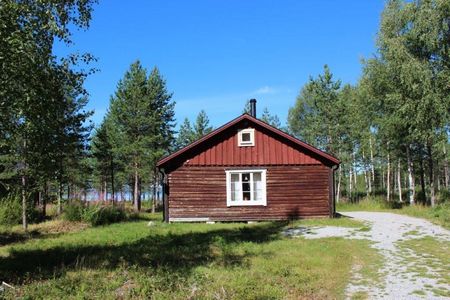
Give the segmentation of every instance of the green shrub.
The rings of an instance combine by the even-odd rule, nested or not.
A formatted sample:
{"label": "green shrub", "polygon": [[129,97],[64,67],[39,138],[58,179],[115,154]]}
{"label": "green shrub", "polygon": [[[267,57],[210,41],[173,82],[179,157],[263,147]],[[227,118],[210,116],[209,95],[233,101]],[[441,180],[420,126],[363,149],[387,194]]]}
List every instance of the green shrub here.
{"label": "green shrub", "polygon": [[450,203],[450,191],[446,189],[442,189],[442,190],[438,192],[437,199],[438,197],[438,203]]}
{"label": "green shrub", "polygon": [[447,202],[440,204],[432,208],[432,217],[437,219],[439,220],[441,224],[445,225],[448,227],[450,223],[450,202],[447,201]]}
{"label": "green shrub", "polygon": [[123,209],[119,207],[112,206],[92,205],[85,206],[81,204],[73,204],[66,207],[65,214],[65,219],[71,221],[81,221],[89,223],[93,226],[103,225],[108,224],[119,222],[127,219],[127,215]]}
{"label": "green shrub", "polygon": [[64,208],[64,210],[63,219],[69,221],[82,221],[83,213],[84,208],[82,204],[78,202],[69,202]]}
{"label": "green shrub", "polygon": [[27,208],[27,219],[29,223],[37,223],[42,221],[43,219],[42,211],[41,211],[35,207],[29,204]]}
{"label": "green shrub", "polygon": [[21,204],[20,199],[17,194],[12,193],[0,200],[0,224],[5,225],[11,225],[9,226],[20,224],[22,220],[22,208]]}
{"label": "green shrub", "polygon": [[[22,201],[20,193],[11,193],[0,200],[0,224],[9,226],[21,224],[22,220]],[[28,203],[27,210],[27,219],[29,223],[34,223],[40,220],[42,214],[32,205]]]}
{"label": "green shrub", "polygon": [[127,219],[127,216],[125,212],[122,208],[113,206],[108,206],[92,205],[94,206],[89,206],[85,208],[83,215],[83,221],[88,222],[93,226],[104,225],[119,222]]}
{"label": "green shrub", "polygon": [[104,225],[123,221],[128,219],[127,213],[125,211],[122,207],[113,206],[93,205],[85,205],[82,203],[72,201],[65,207],[63,217],[64,219],[70,221],[81,221],[89,223],[93,226]]}

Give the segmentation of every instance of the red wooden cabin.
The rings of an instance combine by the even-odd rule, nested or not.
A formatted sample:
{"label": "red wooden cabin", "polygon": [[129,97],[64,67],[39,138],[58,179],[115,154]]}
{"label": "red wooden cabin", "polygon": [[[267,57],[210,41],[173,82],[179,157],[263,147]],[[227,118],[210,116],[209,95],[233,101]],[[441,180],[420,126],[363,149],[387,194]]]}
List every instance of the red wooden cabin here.
{"label": "red wooden cabin", "polygon": [[256,109],[255,100],[251,101],[251,115],[244,114],[210,133],[199,140],[160,160],[157,165],[164,178],[164,218],[166,222],[183,221],[230,221],[275,220],[297,218],[334,216],[334,172],[340,164],[338,159],[269,125],[254,117]]}

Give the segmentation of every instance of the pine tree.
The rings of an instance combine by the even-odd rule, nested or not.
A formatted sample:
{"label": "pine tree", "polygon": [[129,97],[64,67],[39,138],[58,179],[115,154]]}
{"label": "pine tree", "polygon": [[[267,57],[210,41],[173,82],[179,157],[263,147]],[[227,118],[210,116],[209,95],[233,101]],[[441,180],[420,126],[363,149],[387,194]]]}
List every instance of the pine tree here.
{"label": "pine tree", "polygon": [[194,140],[197,140],[209,133],[214,129],[209,124],[209,119],[205,111],[201,110],[197,116],[196,121],[194,125]]}
{"label": "pine tree", "polygon": [[281,128],[281,123],[278,116],[276,115],[271,115],[267,107],[265,107],[262,114],[261,119],[261,120],[270,125],[279,129]]}
{"label": "pine tree", "polygon": [[244,106],[244,108],[242,112],[242,114],[250,114],[251,108],[250,100],[247,100]]}
{"label": "pine tree", "polygon": [[118,156],[122,157],[123,163],[130,171],[129,175],[132,177],[135,208],[139,212],[141,205],[141,186],[146,182],[155,184],[156,178],[156,163],[164,154],[168,153],[173,145],[174,109],[175,103],[171,101],[172,94],[167,92],[165,80],[160,75],[158,69],[154,68],[149,76],[138,60],[131,65],[129,70],[125,73],[124,77],[118,84],[116,94],[111,98],[110,111],[111,121],[116,130],[113,150]]}
{"label": "pine tree", "polygon": [[106,186],[106,182],[110,181],[112,200],[114,204],[115,187],[114,183],[115,171],[115,162],[113,150],[113,146],[111,142],[110,135],[108,127],[108,121],[106,117],[101,124],[96,130],[93,137],[92,142],[92,154],[95,159],[95,168],[99,178],[99,184],[102,196],[107,194],[104,188]]}
{"label": "pine tree", "polygon": [[182,148],[193,142],[196,139],[194,138],[195,134],[188,118],[185,118],[183,124],[180,125],[180,127],[176,141],[176,146],[177,150]]}

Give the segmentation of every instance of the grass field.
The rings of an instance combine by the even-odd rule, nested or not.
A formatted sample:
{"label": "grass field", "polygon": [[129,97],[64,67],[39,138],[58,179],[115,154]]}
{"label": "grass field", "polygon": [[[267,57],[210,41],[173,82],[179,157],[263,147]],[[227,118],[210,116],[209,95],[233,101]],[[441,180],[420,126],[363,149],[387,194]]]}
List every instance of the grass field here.
{"label": "grass field", "polygon": [[[8,232],[17,238],[4,239],[0,251],[0,279],[14,285],[16,290],[9,290],[5,298],[23,297],[27,299],[45,298],[50,299],[64,298],[81,299],[89,298],[186,299],[256,299],[343,298],[343,290],[349,279],[352,266],[360,266],[367,277],[374,277],[381,260],[376,251],[370,248],[367,241],[335,238],[308,240],[301,238],[285,238],[279,233],[285,226],[307,225],[326,225],[364,227],[360,223],[345,218],[333,219],[297,221],[293,223],[267,222],[252,224],[235,223],[225,224],[166,224],[156,220],[160,215],[145,215],[146,219],[100,227],[85,228],[81,226],[53,232],[49,228],[59,228],[57,223],[35,228],[35,236],[21,235],[19,228]],[[155,219],[154,226],[147,226],[148,219]],[[9,234],[5,230],[1,235]],[[47,227],[47,231],[40,229]]]}

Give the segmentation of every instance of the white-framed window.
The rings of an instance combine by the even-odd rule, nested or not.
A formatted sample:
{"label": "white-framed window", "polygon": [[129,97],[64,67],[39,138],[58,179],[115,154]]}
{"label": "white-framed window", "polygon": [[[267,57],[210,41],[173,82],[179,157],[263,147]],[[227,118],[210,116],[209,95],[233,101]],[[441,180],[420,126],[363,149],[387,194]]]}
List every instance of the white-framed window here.
{"label": "white-framed window", "polygon": [[243,146],[254,146],[255,144],[255,133],[253,128],[249,128],[247,129],[243,129],[238,131],[238,145],[242,147]]}
{"label": "white-framed window", "polygon": [[227,202],[227,206],[243,206],[260,205],[265,206],[267,205],[266,192],[266,169],[254,169],[252,170],[227,170],[226,173]]}

